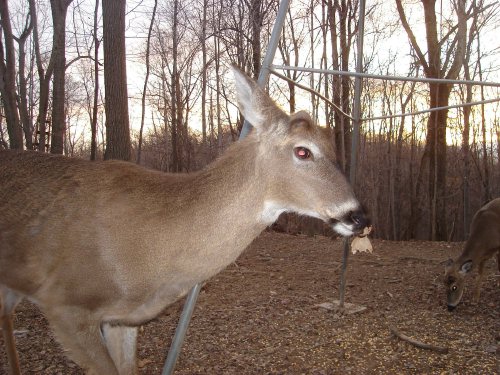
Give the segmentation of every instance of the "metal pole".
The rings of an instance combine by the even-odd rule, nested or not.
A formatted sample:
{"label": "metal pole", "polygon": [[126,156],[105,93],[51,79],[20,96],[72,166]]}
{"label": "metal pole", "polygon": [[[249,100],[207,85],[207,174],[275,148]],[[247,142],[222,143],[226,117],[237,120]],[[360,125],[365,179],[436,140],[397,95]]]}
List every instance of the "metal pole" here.
{"label": "metal pole", "polygon": [[349,239],[350,238],[346,237],[343,240],[343,260],[341,270],[341,276],[339,294],[339,307],[341,310],[344,306],[345,299],[346,275],[347,266],[349,253]]}
{"label": "metal pole", "polygon": [[201,284],[196,284],[191,290],[188,295],[178,324],[175,333],[162,373],[162,375],[168,375],[172,374],[180,352],[194,309],[195,304],[201,288]]}
{"label": "metal pole", "polygon": [[[182,345],[185,336],[191,319],[198,295],[201,289],[201,284],[196,284],[189,293],[184,306],[165,364],[163,370],[162,375],[170,375],[173,373]],[[260,87],[264,87],[268,80],[270,71],[269,69],[273,61],[283,27],[290,0],[281,0],[278,11],[276,21],[273,28],[267,51],[262,64],[258,79],[258,83]],[[245,119],[239,139],[243,138],[250,132],[251,126]]]}
{"label": "metal pole", "polygon": [[[351,185],[355,186],[356,178],[356,172],[359,134],[360,132],[361,102],[362,76],[355,76],[355,88],[353,110],[353,128],[351,148],[351,152],[350,173],[349,178]],[[364,31],[365,9],[365,0],[360,0],[358,33],[357,50],[357,54],[356,72],[361,73],[363,66],[363,47]],[[341,272],[339,306],[342,310],[344,306],[346,281],[347,264],[349,255],[349,242],[347,238],[344,239],[343,262]]]}

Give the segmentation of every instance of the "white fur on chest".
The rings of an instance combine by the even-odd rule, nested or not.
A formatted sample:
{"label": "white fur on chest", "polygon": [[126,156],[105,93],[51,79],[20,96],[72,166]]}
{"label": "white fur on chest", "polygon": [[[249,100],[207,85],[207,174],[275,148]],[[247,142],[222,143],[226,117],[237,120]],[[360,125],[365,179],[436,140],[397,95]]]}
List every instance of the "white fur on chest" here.
{"label": "white fur on chest", "polygon": [[274,223],[278,218],[281,214],[287,211],[283,206],[271,200],[269,200],[264,202],[264,207],[262,212],[260,216],[260,221],[266,225],[270,225]]}

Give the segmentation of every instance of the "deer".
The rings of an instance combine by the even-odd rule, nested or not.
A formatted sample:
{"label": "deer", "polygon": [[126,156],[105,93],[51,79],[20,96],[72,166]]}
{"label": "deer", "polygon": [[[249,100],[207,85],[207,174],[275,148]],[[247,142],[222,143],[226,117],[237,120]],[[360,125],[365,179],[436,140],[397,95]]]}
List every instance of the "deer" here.
{"label": "deer", "polygon": [[450,259],[445,263],[445,271],[444,282],[447,293],[447,306],[449,311],[453,311],[457,307],[461,300],[465,289],[466,276],[470,274],[473,269],[477,268],[478,276],[475,287],[473,298],[473,302],[477,304],[479,302],[481,285],[484,277],[484,269],[486,262],[496,254],[498,269],[500,272],[500,197],[486,204],[477,211],[473,217],[470,227],[470,234],[465,244],[463,251],[456,260]]}
{"label": "deer", "polygon": [[173,174],[150,170],[133,163],[114,160],[98,162],[34,152],[0,151],[0,269],[1,323],[12,374],[20,373],[17,353],[14,344],[12,317],[17,304],[25,297],[39,306],[57,339],[72,360],[89,374],[115,375],[136,374],[137,327],[157,317],[166,307],[185,295],[195,284],[203,282],[233,263],[251,242],[283,212],[293,212],[322,219],[343,237],[361,233],[370,222],[347,180],[336,164],[331,138],[326,128],[318,126],[306,111],[286,114],[254,80],[238,69],[233,67],[238,108],[253,127],[245,138],[234,143],[216,160],[198,172]]}

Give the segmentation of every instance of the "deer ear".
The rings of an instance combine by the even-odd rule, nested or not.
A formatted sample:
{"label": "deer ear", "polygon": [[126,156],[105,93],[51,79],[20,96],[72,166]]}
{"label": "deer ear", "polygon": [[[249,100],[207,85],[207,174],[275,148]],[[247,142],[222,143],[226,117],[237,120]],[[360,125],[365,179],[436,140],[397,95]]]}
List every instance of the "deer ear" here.
{"label": "deer ear", "polygon": [[449,271],[447,270],[450,270],[454,262],[453,259],[449,258],[445,263],[444,266],[445,264],[445,273]]}
{"label": "deer ear", "polygon": [[471,271],[472,269],[473,263],[472,265],[472,260],[467,260],[469,261],[464,262],[461,267],[459,272],[464,275]]}
{"label": "deer ear", "polygon": [[235,83],[239,110],[248,122],[260,133],[266,130],[272,126],[276,125],[276,115],[281,116],[287,116],[277,106],[267,94],[260,88],[256,82],[249,77],[237,67],[231,66],[235,77]]}
{"label": "deer ear", "polygon": [[310,114],[305,111],[299,111],[290,116],[290,126],[292,130],[299,128],[310,129],[313,125],[313,121],[310,115]]}

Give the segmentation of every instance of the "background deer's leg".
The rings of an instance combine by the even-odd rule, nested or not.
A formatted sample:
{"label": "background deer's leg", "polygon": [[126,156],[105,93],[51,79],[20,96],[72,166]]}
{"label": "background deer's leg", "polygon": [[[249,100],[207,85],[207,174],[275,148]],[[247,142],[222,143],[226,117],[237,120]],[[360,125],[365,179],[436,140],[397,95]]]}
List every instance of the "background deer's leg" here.
{"label": "background deer's leg", "polygon": [[[500,249],[498,249],[497,254],[497,267],[500,274],[500,250]],[[497,281],[497,287],[500,287],[500,276],[499,274],[499,277],[496,277]]]}
{"label": "background deer's leg", "polygon": [[498,270],[500,273],[500,249],[498,249],[497,254],[497,264]]}
{"label": "background deer's leg", "polygon": [[121,375],[133,375],[137,374],[136,359],[137,327],[133,327],[105,324],[102,325],[102,330],[106,345],[111,356],[120,374]]}
{"label": "background deer's leg", "polygon": [[478,268],[478,274],[476,286],[474,295],[473,300],[474,304],[479,302],[481,286],[484,274],[484,268],[486,261],[487,260],[484,260],[479,263]]}
{"label": "background deer's leg", "polygon": [[6,287],[0,287],[0,321],[2,332],[4,338],[5,348],[10,368],[10,374],[15,375],[21,375],[17,350],[16,349],[13,325],[13,317],[14,311],[17,305],[22,299],[22,297]]}
{"label": "background deer's leg", "polygon": [[44,312],[57,338],[64,348],[68,350],[68,356],[80,366],[87,371],[87,374],[98,375],[119,375],[116,367],[108,351],[103,338],[101,330],[101,322],[94,318],[88,310],[72,307],[59,306]]}

